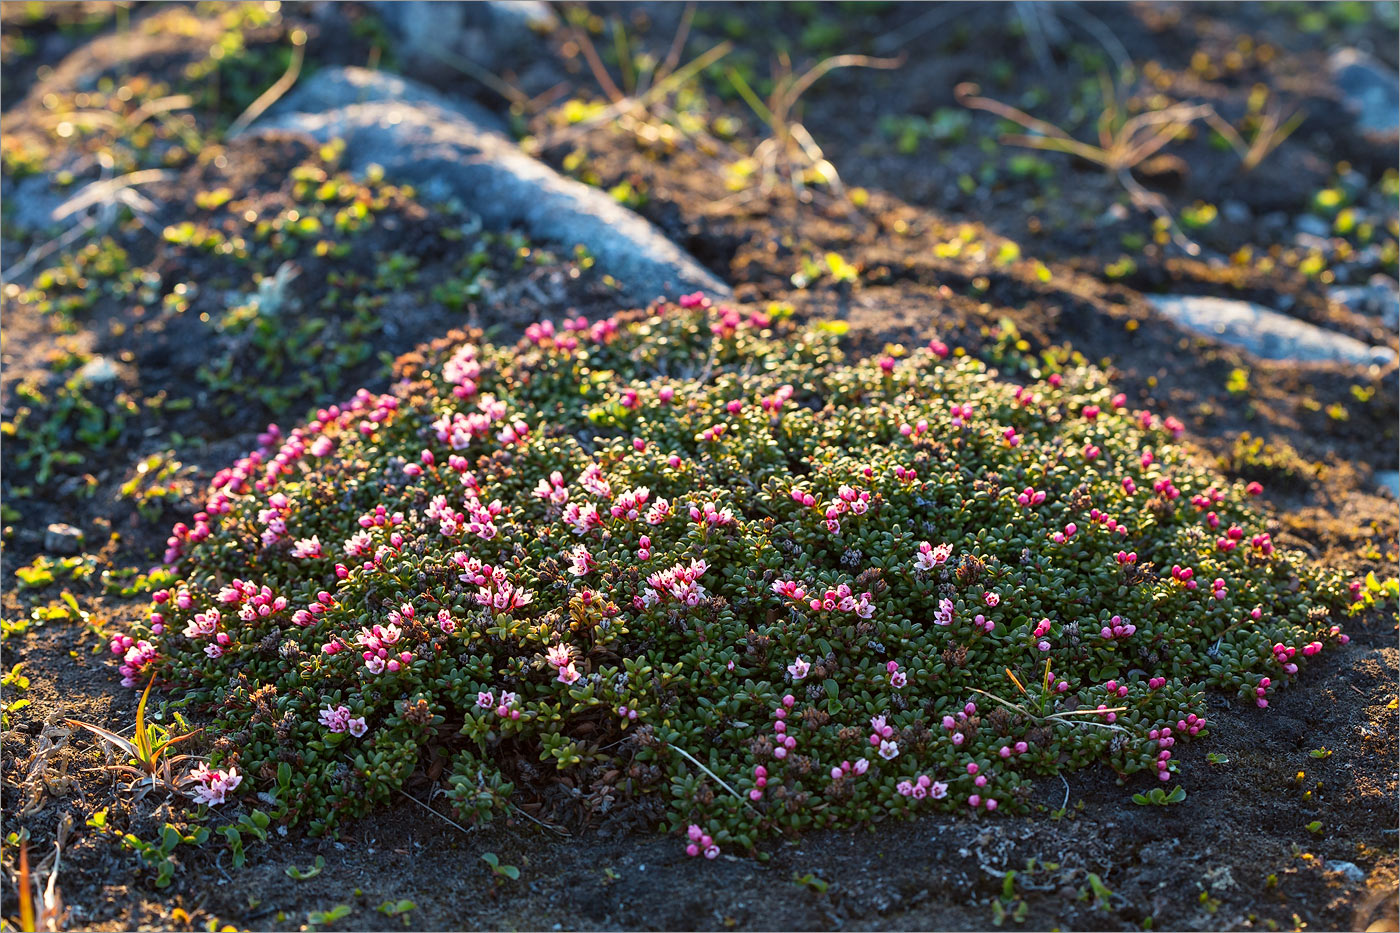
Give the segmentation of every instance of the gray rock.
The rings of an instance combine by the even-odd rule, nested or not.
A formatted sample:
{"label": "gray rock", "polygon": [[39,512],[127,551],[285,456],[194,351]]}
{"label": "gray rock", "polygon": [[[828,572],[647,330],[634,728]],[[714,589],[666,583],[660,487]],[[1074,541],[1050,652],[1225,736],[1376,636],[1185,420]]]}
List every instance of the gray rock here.
{"label": "gray rock", "polygon": [[44,550],[50,553],[68,555],[79,553],[84,540],[84,535],[81,530],[70,525],[61,523],[51,523],[47,528],[44,537]]}
{"label": "gray rock", "polygon": [[1373,475],[1379,486],[1390,491],[1393,497],[1400,499],[1400,471],[1376,471]]}
{"label": "gray rock", "polygon": [[1343,96],[1343,104],[1353,115],[1359,128],[1366,132],[1381,135],[1395,135],[1400,128],[1400,82],[1395,73],[1365,53],[1355,48],[1344,48],[1336,51],[1329,57],[1329,66],[1333,79]]}
{"label": "gray rock", "polygon": [[1379,274],[1372,277],[1369,283],[1363,286],[1338,286],[1328,290],[1328,298],[1347,307],[1354,312],[1379,317],[1387,327],[1394,329],[1400,325],[1400,291],[1388,276]]}
{"label": "gray rock", "polygon": [[533,239],[569,247],[580,243],[594,256],[598,267],[620,281],[624,297],[637,303],[696,290],[727,296],[730,288],[646,221],[599,190],[567,178],[519,150],[494,116],[471,104],[449,100],[412,81],[357,67],[321,71],[299,86],[247,132],[276,130],[304,132],[321,142],[344,137],[349,168],[362,173],[371,164],[381,165],[388,178],[417,185],[428,196],[456,196],[491,229],[521,228]]}
{"label": "gray rock", "polygon": [[1331,225],[1324,219],[1312,214],[1303,214],[1296,219],[1295,224],[1297,231],[1301,234],[1322,238],[1330,237],[1331,231]]}
{"label": "gray rock", "polygon": [[527,61],[539,47],[539,34],[553,30],[559,22],[550,6],[540,0],[487,0],[471,3],[418,0],[377,1],[370,4],[395,38],[397,57],[407,73],[427,79],[459,77],[463,70],[453,62],[465,61],[492,73]]}
{"label": "gray rock", "polygon": [[[49,175],[42,173],[11,182],[7,179],[0,188],[3,192],[3,197],[9,222],[24,234],[35,234],[47,231],[58,226],[52,215],[55,209],[65,202],[66,197],[53,183]],[[15,260],[11,259],[7,265]]]}
{"label": "gray rock", "polygon": [[1306,362],[1337,361],[1356,365],[1387,364],[1397,359],[1395,351],[1387,347],[1370,346],[1357,339],[1306,323],[1253,303],[1210,296],[1148,296],[1149,302],[1159,311],[1183,327],[1242,349],[1262,359]]}
{"label": "gray rock", "polygon": [[1231,223],[1242,224],[1249,222],[1253,216],[1252,212],[1246,203],[1236,200],[1227,200],[1222,203],[1220,210],[1223,216]]}
{"label": "gray rock", "polygon": [[1349,881],[1356,883],[1363,883],[1366,879],[1366,873],[1357,865],[1349,861],[1329,860],[1324,863],[1324,870],[1330,873],[1338,873],[1342,875]]}
{"label": "gray rock", "polygon": [[120,370],[106,356],[96,355],[80,367],[74,375],[75,379],[87,385],[104,385],[116,381],[120,376]]}

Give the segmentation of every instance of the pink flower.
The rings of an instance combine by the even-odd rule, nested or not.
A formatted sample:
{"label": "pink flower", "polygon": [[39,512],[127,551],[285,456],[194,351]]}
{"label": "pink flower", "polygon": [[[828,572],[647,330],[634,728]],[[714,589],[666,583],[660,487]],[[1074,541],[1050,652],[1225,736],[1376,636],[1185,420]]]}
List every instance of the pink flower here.
{"label": "pink flower", "polygon": [[328,707],[320,711],[319,722],[333,733],[339,733],[347,731],[351,719],[349,707],[343,705],[334,708]]}
{"label": "pink flower", "polygon": [[927,571],[945,563],[951,554],[952,550],[952,544],[942,543],[935,546],[927,542],[919,542],[919,550],[915,560],[915,566],[917,570]]}
{"label": "pink flower", "polygon": [[226,770],[212,770],[202,762],[187,776],[199,785],[194,790],[194,799],[197,803],[213,806],[224,803],[228,794],[237,788],[242,783],[242,776],[237,773],[237,768],[232,766]]}
{"label": "pink flower", "polygon": [[800,681],[806,678],[809,674],[811,665],[802,658],[798,656],[792,664],[788,665],[787,669],[795,681]]}
{"label": "pink flower", "polygon": [[899,750],[897,742],[889,740],[881,740],[879,748],[879,755],[886,760],[891,760],[899,755]]}
{"label": "pink flower", "polygon": [[347,728],[350,734],[356,738],[361,737],[367,732],[367,726],[364,717],[358,717],[347,720]]}
{"label": "pink flower", "polygon": [[588,573],[595,565],[595,560],[584,545],[579,545],[570,551],[571,572],[576,576],[582,576]]}

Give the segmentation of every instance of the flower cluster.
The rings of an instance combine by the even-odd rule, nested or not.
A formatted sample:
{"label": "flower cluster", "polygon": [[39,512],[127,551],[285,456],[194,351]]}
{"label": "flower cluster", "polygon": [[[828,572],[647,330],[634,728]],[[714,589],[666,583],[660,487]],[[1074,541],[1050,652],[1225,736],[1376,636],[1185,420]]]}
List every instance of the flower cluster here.
{"label": "flower cluster", "polygon": [[110,643],[128,685],[157,673],[223,741],[201,791],[211,801],[289,765],[298,791],[287,817],[321,833],[387,802],[415,771],[438,779],[463,820],[485,820],[516,801],[547,817],[584,819],[629,803],[665,801],[667,823],[694,856],[753,850],[767,837],[927,810],[976,815],[1029,808],[1032,779],[1103,761],[1126,780],[1159,782],[1179,774],[1178,743],[1207,738],[1205,690],[1223,690],[1258,703],[1304,673],[1314,656],[1347,640],[1339,625],[1355,597],[1339,575],[1271,541],[1249,490],[1200,467],[1173,443],[1176,422],[1129,406],[1091,366],[1019,372],[1013,384],[945,344],[849,363],[831,332],[799,329],[777,309],[750,315],[691,297],[604,321],[533,325],[516,346],[495,346],[463,333],[399,362],[402,382],[387,396],[363,392],[288,432],[270,427],[259,449],[217,475],[201,512],[174,530],[168,555],[182,582],[158,594],[146,620]]}
{"label": "flower cluster", "polygon": [[241,785],[243,778],[233,766],[227,769],[211,769],[202,762],[187,776],[193,785],[193,799],[198,803],[213,806],[223,804],[230,793]]}

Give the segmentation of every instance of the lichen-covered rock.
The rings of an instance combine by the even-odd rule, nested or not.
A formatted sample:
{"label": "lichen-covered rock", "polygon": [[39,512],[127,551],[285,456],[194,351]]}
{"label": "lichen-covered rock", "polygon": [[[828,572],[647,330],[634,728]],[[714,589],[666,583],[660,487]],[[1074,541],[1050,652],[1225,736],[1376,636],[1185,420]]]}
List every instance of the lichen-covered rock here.
{"label": "lichen-covered rock", "polygon": [[470,3],[446,3],[427,0],[400,0],[396,2],[375,2],[371,5],[397,40],[395,49],[398,60],[407,73],[429,79],[461,76],[461,69],[454,63],[465,60],[489,72],[500,72],[543,50],[538,36],[557,27],[558,19],[549,5],[539,0],[486,0]]}
{"label": "lichen-covered rock", "polygon": [[1400,128],[1400,84],[1393,69],[1386,67],[1371,56],[1355,48],[1345,48],[1334,51],[1328,62],[1333,79],[1342,93],[1344,106],[1354,115],[1358,127],[1365,132],[1393,137]]}
{"label": "lichen-covered rock", "polygon": [[1327,330],[1282,314],[1251,302],[1200,295],[1148,296],[1148,301],[1160,312],[1188,329],[1244,350],[1261,359],[1307,362],[1342,362],[1357,365],[1388,364],[1396,360],[1396,352],[1388,347],[1372,346],[1352,337]]}
{"label": "lichen-covered rock", "polygon": [[301,84],[254,128],[302,131],[322,141],[343,137],[350,167],[361,171],[373,163],[382,167],[389,178],[418,186],[428,197],[457,196],[491,228],[521,227],[536,241],[588,248],[602,270],[618,279],[623,296],[639,303],[699,289],[726,295],[728,287],[644,219],[601,191],[565,177],[523,152],[503,133],[498,119],[476,106],[446,99],[430,89],[406,79],[354,67],[322,71]]}

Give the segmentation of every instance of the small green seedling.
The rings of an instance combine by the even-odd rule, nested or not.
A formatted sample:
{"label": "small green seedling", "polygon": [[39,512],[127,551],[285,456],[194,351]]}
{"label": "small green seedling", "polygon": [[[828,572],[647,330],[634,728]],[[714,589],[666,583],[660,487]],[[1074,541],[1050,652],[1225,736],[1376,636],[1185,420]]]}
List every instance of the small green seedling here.
{"label": "small green seedling", "polygon": [[794,871],[792,878],[793,883],[807,888],[819,894],[826,894],[829,888],[829,883],[810,872],[800,876]]}
{"label": "small green seedling", "polygon": [[300,869],[295,866],[289,866],[285,871],[288,877],[300,881],[308,880],[320,874],[324,868],[325,862],[324,857],[318,855],[315,860],[313,867],[305,870]]}
{"label": "small green seedling", "polygon": [[1113,893],[1096,873],[1090,872],[1087,877],[1095,902],[1096,907],[1103,910],[1108,910]]}
{"label": "small green seedling", "polygon": [[335,924],[349,915],[352,911],[351,906],[342,904],[325,911],[309,911],[308,916],[308,924],[314,928]]}
{"label": "small green seedling", "polygon": [[396,901],[385,901],[377,907],[377,911],[389,917],[400,917],[405,927],[409,926],[411,922],[408,915],[412,910],[416,909],[416,905],[412,900],[403,899]]}
{"label": "small green seedling", "polygon": [[108,812],[105,808],[92,814],[87,821],[87,827],[115,835],[122,848],[134,853],[142,866],[156,872],[154,884],[158,889],[168,887],[172,881],[178,864],[174,856],[175,849],[182,844],[194,847],[201,846],[209,839],[209,830],[202,826],[187,834],[174,824],[166,823],[157,841],[147,841],[130,832],[121,832],[108,824]]}
{"label": "small green seedling", "polygon": [[1023,923],[1029,912],[1029,904],[1016,892],[1016,880],[1018,872],[1014,870],[1008,870],[1003,878],[1002,890],[1000,895],[992,901],[993,925],[999,927],[1008,919],[1017,924]]}
{"label": "small green seedling", "polygon": [[520,876],[520,871],[518,867],[511,865],[504,865],[500,863],[499,858],[494,852],[484,853],[481,857],[490,867],[498,883],[503,877],[512,880],[518,880]]}
{"label": "small green seedling", "polygon": [[1178,803],[1184,801],[1187,795],[1183,787],[1177,786],[1169,794],[1158,786],[1146,793],[1133,794],[1132,801],[1140,806],[1149,804],[1161,806]]}

